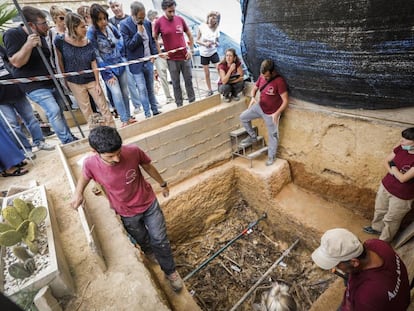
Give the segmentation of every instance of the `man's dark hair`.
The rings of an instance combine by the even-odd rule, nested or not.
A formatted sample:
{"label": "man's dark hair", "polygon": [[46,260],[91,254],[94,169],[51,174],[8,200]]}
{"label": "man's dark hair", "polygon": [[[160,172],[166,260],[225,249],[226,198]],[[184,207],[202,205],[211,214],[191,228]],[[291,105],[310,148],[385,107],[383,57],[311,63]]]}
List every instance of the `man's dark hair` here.
{"label": "man's dark hair", "polygon": [[161,4],[161,6],[162,10],[166,10],[168,8],[172,6],[176,6],[176,2],[173,0],[163,0]]}
{"label": "man's dark hair", "polygon": [[402,131],[402,137],[408,140],[414,141],[414,127],[410,128],[408,128]]}
{"label": "man's dark hair", "polygon": [[98,25],[97,25],[100,13],[103,13],[107,21],[108,19],[108,14],[104,7],[99,4],[95,3],[90,6],[90,15],[92,22],[96,29],[99,29]]}
{"label": "man's dark hair", "polygon": [[263,60],[261,64],[260,72],[263,74],[267,72],[273,72],[275,70],[275,66],[273,61],[269,59],[265,59],[267,60]]}
{"label": "man's dark hair", "polygon": [[89,144],[96,152],[100,154],[105,153],[111,153],[116,151],[120,149],[122,145],[122,139],[116,129],[108,126],[100,126],[91,130],[89,137]]}
{"label": "man's dark hair", "polygon": [[132,2],[130,6],[131,10],[131,14],[132,16],[136,16],[140,11],[145,11],[145,7],[141,2],[135,1],[133,2]]}
{"label": "man's dark hair", "polygon": [[36,23],[38,20],[38,18],[42,18],[46,19],[47,17],[45,13],[39,9],[31,6],[24,6],[22,9],[23,16],[24,16],[27,22]]}

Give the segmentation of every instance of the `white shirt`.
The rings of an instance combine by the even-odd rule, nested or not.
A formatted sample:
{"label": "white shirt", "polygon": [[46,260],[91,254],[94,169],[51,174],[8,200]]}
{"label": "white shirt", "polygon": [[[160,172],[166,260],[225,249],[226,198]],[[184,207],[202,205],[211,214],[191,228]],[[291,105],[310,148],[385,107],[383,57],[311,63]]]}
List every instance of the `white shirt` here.
{"label": "white shirt", "polygon": [[205,23],[202,23],[199,27],[200,35],[201,33],[200,40],[204,43],[210,42],[214,43],[211,47],[207,47],[202,45],[199,45],[199,47],[200,55],[204,57],[209,57],[213,55],[213,54],[217,52],[217,47],[215,43],[219,37],[220,35],[220,31],[218,26],[214,31]]}

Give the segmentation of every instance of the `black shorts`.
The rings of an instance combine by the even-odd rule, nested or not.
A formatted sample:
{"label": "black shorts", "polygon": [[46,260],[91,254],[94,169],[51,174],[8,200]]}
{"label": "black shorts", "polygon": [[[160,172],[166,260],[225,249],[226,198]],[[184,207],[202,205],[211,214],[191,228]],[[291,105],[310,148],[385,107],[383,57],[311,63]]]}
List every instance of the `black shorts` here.
{"label": "black shorts", "polygon": [[200,56],[201,58],[201,64],[204,65],[209,65],[209,64],[211,60],[211,63],[215,64],[219,62],[219,60],[220,62],[219,57],[217,52],[215,53],[209,57],[206,57]]}

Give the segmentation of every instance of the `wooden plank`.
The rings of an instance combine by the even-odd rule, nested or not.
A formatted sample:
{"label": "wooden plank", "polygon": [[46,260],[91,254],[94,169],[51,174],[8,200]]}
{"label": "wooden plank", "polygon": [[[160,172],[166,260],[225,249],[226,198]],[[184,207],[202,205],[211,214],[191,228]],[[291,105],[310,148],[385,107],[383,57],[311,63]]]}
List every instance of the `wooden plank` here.
{"label": "wooden plank", "polygon": [[404,229],[404,231],[400,233],[394,241],[393,243],[395,250],[403,245],[413,237],[414,237],[414,222],[412,222],[408,227]]}

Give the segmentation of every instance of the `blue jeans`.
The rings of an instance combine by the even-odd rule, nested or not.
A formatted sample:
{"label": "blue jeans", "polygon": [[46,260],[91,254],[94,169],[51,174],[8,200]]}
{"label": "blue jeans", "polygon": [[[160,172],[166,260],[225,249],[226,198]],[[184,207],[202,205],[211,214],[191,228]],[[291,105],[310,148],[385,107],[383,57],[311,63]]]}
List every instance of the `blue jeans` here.
{"label": "blue jeans", "polygon": [[190,103],[195,101],[195,95],[192,82],[191,60],[184,60],[180,61],[172,60],[167,60],[173,86],[173,90],[176,104],[179,107],[183,105],[183,101],[182,92],[180,84],[180,73],[182,72],[185,84],[186,91],[187,93],[188,99]]}
{"label": "blue jeans", "polygon": [[[18,121],[18,116],[19,114],[30,133],[32,137],[33,145],[38,146],[42,140],[43,142],[44,140],[43,134],[39,122],[35,116],[32,108],[29,102],[25,97],[21,97],[7,103],[0,105],[0,109],[3,113],[6,119],[11,126],[14,131],[19,139],[22,143],[25,149],[31,151],[32,147],[26,136],[22,131],[22,128]],[[5,126],[9,134],[16,143],[14,135],[11,132],[9,127]],[[19,149],[22,147],[18,144]]]}
{"label": "blue jeans", "polygon": [[139,97],[139,93],[135,82],[134,75],[130,72],[129,67],[130,66],[126,66],[125,68],[127,72],[128,76],[128,87],[130,95],[130,98],[135,109],[141,107],[140,99]]}
{"label": "blue jeans", "polygon": [[127,122],[130,118],[129,94],[128,89],[128,74],[126,70],[119,76],[117,76],[117,81],[111,86],[106,80],[105,83],[111,94],[114,105],[119,115],[122,122]]}
{"label": "blue jeans", "polygon": [[144,109],[145,117],[151,117],[151,113],[150,108],[153,114],[159,114],[157,106],[158,104],[154,92],[154,80],[153,65],[151,61],[147,61],[143,63],[142,71],[140,73],[134,74],[135,81],[138,88],[141,103]]}
{"label": "blue jeans", "polygon": [[122,221],[126,230],[138,243],[144,253],[149,253],[153,252],[160,265],[161,269],[168,275],[174,272],[176,268],[171,249],[170,243],[167,236],[165,220],[164,216],[157,199],[155,199],[151,205],[144,213],[129,217],[125,217],[121,216]]}
{"label": "blue jeans", "polygon": [[30,99],[40,105],[45,112],[48,119],[53,129],[60,140],[62,144],[70,143],[76,139],[71,132],[68,126],[61,110],[54,96],[54,89],[43,88],[35,90],[26,94]]}
{"label": "blue jeans", "polygon": [[256,133],[252,127],[251,120],[259,118],[263,119],[267,128],[268,134],[268,158],[275,158],[276,156],[278,145],[278,123],[274,123],[272,115],[265,114],[260,107],[259,103],[256,103],[248,109],[241,113],[240,118],[242,124],[246,130],[248,134],[252,137],[256,137]]}

